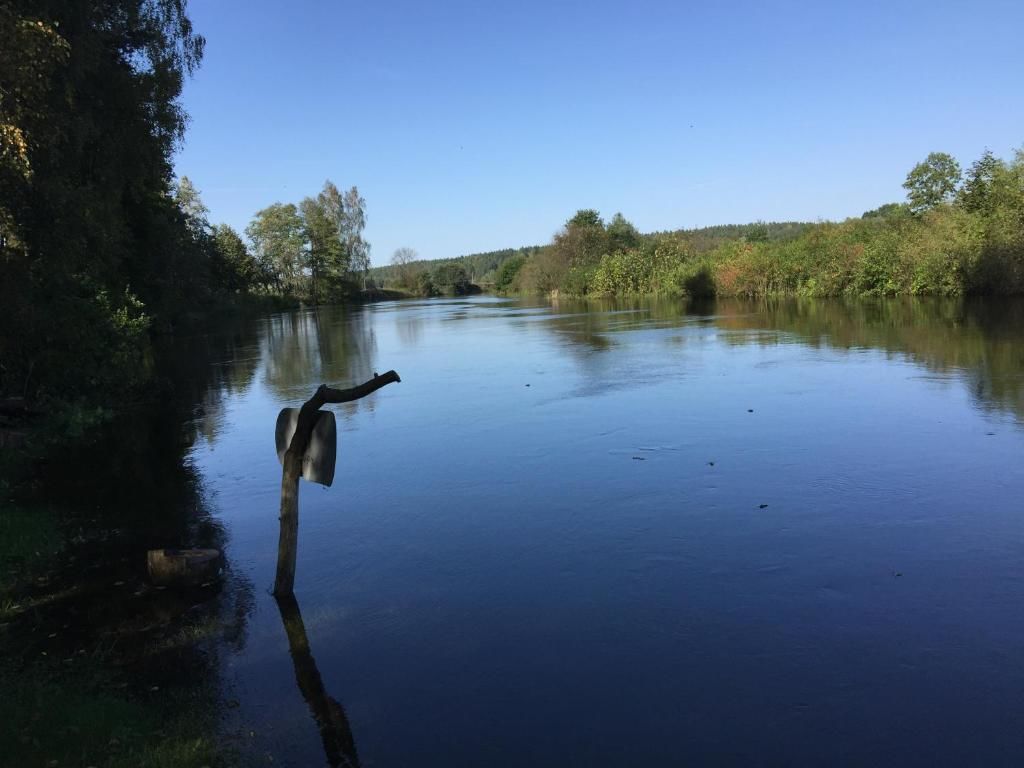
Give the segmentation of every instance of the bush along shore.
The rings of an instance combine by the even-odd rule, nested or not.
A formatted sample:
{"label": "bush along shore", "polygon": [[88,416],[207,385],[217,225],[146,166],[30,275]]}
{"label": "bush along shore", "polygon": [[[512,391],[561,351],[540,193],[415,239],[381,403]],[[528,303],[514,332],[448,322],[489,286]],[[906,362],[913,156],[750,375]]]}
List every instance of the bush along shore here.
{"label": "bush along shore", "polygon": [[570,218],[548,246],[509,252],[488,277],[500,293],[591,295],[741,296],[789,295],[815,297],[854,296],[1024,294],[1024,151],[1018,151],[1008,162],[987,152],[964,173],[950,155],[934,153],[907,174],[907,201],[891,203],[842,222],[798,223],[764,223],[642,234],[619,213],[606,223],[596,210],[585,209]]}

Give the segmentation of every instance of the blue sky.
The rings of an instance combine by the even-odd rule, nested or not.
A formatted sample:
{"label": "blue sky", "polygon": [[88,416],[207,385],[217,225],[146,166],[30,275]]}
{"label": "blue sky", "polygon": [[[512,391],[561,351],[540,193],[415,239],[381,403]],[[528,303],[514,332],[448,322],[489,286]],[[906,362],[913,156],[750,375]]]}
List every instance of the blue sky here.
{"label": "blue sky", "polygon": [[192,119],[175,167],[197,184],[214,220],[243,230],[258,208],[315,194],[328,177],[341,187],[357,186],[366,199],[373,263],[384,264],[397,246],[413,247],[426,259],[543,242],[579,207],[597,208],[607,217],[620,210],[643,231],[758,220],[841,219],[903,196],[901,184],[909,168],[932,150],[948,151],[967,166],[987,147],[1003,157],[1024,144],[1024,43],[1024,2],[1012,0],[961,2],[573,2],[290,2],[191,0],[190,17],[207,42],[204,64],[185,88],[184,104]]}

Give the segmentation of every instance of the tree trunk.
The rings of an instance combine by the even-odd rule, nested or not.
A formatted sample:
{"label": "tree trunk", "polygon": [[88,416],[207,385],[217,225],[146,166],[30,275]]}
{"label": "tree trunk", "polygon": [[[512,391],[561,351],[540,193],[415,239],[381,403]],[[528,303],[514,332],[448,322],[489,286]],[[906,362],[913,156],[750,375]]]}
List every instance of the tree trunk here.
{"label": "tree trunk", "polygon": [[397,373],[392,370],[382,375],[375,374],[373,379],[350,389],[340,390],[321,385],[313,396],[300,409],[295,431],[283,460],[281,494],[279,548],[277,568],[273,593],[278,597],[293,594],[297,549],[298,523],[298,488],[303,459],[318,417],[319,408],[326,403],[338,403],[354,401],[368,395],[387,384],[402,381]]}

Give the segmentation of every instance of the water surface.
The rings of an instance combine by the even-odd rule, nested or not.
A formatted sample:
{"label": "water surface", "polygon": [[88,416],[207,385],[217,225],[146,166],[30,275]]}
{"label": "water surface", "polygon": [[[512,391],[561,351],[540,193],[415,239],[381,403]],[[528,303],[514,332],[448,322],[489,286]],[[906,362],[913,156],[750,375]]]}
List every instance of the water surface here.
{"label": "water surface", "polygon": [[[231,346],[191,424],[199,436],[189,456],[228,535],[230,561],[255,587],[245,646],[222,661],[243,751],[278,765],[321,765],[357,754],[362,766],[545,765],[1022,765],[1024,750],[1024,304],[893,301],[880,303],[543,304],[481,297],[310,310],[264,318]],[[301,691],[282,617],[269,593],[276,556],[280,471],[272,442],[277,412],[306,400],[321,381],[347,387],[392,367],[404,381],[338,410],[339,463],[333,488],[302,484],[296,599],[308,648],[295,659],[308,684]],[[344,708],[322,707],[320,732],[310,697],[310,661],[323,694]]]}

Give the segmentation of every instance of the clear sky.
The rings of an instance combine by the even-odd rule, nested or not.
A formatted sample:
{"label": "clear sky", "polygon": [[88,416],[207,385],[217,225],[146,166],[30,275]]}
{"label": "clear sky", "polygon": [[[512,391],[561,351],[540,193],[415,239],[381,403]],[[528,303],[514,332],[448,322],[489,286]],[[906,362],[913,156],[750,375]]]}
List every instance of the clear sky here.
{"label": "clear sky", "polygon": [[366,199],[373,264],[385,264],[396,247],[412,246],[426,259],[543,242],[579,207],[597,208],[607,217],[620,210],[643,231],[765,220],[841,219],[904,196],[900,185],[910,167],[933,150],[950,152],[966,167],[987,147],[1005,158],[1024,143],[1024,2],[1018,0],[843,2],[652,2],[414,1],[314,2],[191,0],[190,17],[208,42],[202,67],[185,88],[184,103],[192,119],[175,167],[198,185],[215,221],[243,230],[257,210],[274,202],[296,202],[319,191],[327,177],[343,189],[356,184]]}

